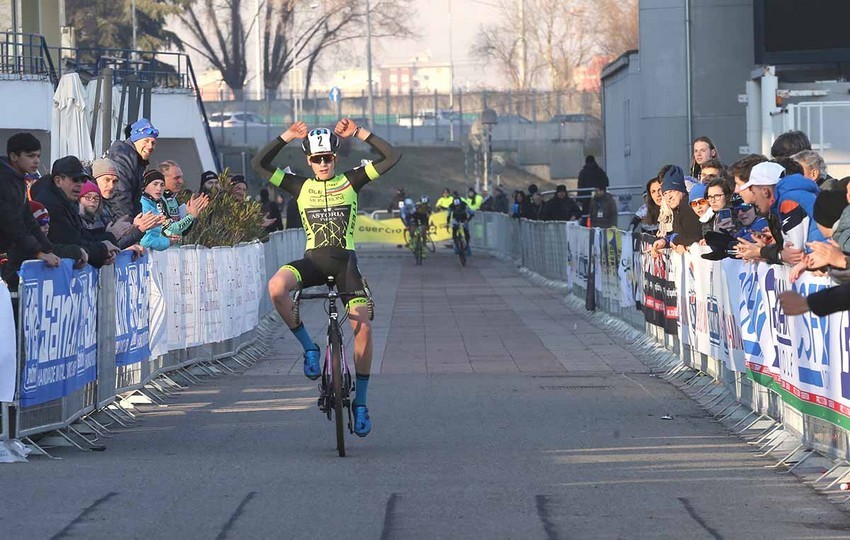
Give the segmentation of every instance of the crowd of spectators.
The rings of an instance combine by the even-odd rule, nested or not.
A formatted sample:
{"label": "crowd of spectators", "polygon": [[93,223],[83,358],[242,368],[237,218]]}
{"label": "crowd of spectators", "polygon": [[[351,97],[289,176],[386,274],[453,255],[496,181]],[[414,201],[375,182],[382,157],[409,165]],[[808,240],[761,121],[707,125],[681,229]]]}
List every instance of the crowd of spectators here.
{"label": "crowd of spectators", "polygon": [[[652,238],[650,254],[658,258],[666,248],[682,253],[695,246],[706,246],[695,251],[708,260],[719,260],[728,257],[786,265],[793,283],[805,272],[832,275],[843,280],[850,263],[850,177],[838,180],[829,176],[824,158],[812,149],[808,137],[802,131],[790,131],[779,136],[771,147],[771,157],[755,154],[748,155],[726,167],[720,160],[719,152],[709,137],[699,137],[692,142],[693,158],[687,175],[678,165],[668,164],[646,183],[645,203],[632,222],[632,228]],[[810,310],[821,315],[850,308],[850,283],[806,297],[792,291],[784,292],[780,297],[787,314],[797,314]]]}
{"label": "crowd of spectators", "polygon": [[[72,259],[77,267],[87,264],[97,267],[112,264],[120,250],[132,250],[136,256],[148,250],[162,250],[181,243],[211,202],[210,195],[217,189],[226,189],[235,201],[246,200],[248,185],[243,175],[234,175],[224,179],[212,171],[203,172],[196,195],[186,188],[182,167],[175,161],[166,160],[150,165],[160,133],[148,119],[141,119],[124,128],[125,139],[112,143],[105,156],[85,165],[75,156],[63,156],[53,161],[49,173],[38,176],[41,160],[41,142],[32,134],[24,131],[8,138],[5,158],[0,156],[0,275],[13,291],[17,288],[19,266],[28,259],[41,259],[50,267],[58,266],[62,258]],[[271,202],[268,191],[262,190],[261,197],[263,225],[268,232],[283,229],[282,201]]]}

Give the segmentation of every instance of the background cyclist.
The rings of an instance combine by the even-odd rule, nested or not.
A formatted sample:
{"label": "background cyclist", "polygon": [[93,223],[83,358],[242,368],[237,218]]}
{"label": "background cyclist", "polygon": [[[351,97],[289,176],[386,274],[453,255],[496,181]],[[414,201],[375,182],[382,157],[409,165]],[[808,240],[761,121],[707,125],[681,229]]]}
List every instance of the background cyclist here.
{"label": "background cyclist", "polygon": [[[328,276],[334,276],[339,292],[359,290],[364,288],[355,253],[354,234],[358,205],[358,192],[372,180],[376,179],[396,164],[401,156],[400,152],[384,140],[349,119],[341,119],[332,132],[324,128],[309,130],[304,122],[295,122],[283,133],[267,144],[252,160],[252,167],[273,184],[290,193],[296,201],[307,238],[306,250],[303,258],[285,265],[269,280],[269,292],[276,309],[304,349],[304,374],[315,381],[321,374],[319,346],[314,342],[302,323],[296,325],[290,292],[299,287],[308,287],[325,284]],[[350,322],[354,332],[354,355],[356,386],[353,408],[355,418],[354,432],[363,438],[371,431],[371,423],[366,402],[372,356],[372,338],[366,297],[346,298]],[[336,154],[341,139],[358,138],[371,146],[381,157],[373,163],[335,174]],[[271,163],[286,144],[297,138],[303,139],[302,147],[314,176],[310,178],[288,173]]]}
{"label": "background cyclist", "polygon": [[[422,226],[423,228],[423,242],[424,240],[424,236],[427,235],[428,229],[430,222],[431,209],[429,203],[429,197],[424,195],[414,204],[412,212],[409,217],[408,228],[408,236],[411,242],[411,248],[413,248],[413,236],[416,228]],[[423,258],[425,255],[425,251],[423,248]]]}
{"label": "background cyclist", "polygon": [[[453,193],[454,198],[448,209],[447,216],[446,229],[451,222],[452,230],[453,239],[457,231],[459,226],[463,227],[466,244],[466,251],[467,255],[471,255],[471,248],[469,244],[470,235],[468,222],[473,217],[474,213],[468,206],[466,202],[459,196],[457,192]],[[456,246],[455,253],[458,253]]]}

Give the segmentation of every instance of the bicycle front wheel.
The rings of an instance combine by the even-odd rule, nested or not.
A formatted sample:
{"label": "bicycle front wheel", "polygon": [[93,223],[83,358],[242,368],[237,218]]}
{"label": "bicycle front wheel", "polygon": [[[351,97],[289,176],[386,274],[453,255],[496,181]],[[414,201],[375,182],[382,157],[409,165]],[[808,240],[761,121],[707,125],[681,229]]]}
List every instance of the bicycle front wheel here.
{"label": "bicycle front wheel", "polygon": [[422,260],[423,252],[422,254],[423,247],[422,242],[422,238],[421,234],[417,233],[415,237],[414,246],[414,253],[415,257],[416,265],[422,265]]}
{"label": "bicycle front wheel", "polygon": [[459,252],[459,256],[462,267],[466,265],[466,245],[463,233],[459,232],[457,236],[456,242]]}
{"label": "bicycle front wheel", "polygon": [[342,346],[341,337],[336,322],[332,322],[330,330],[331,363],[332,365],[332,396],[336,430],[337,448],[340,457],[345,457],[343,403],[344,399],[343,390]]}

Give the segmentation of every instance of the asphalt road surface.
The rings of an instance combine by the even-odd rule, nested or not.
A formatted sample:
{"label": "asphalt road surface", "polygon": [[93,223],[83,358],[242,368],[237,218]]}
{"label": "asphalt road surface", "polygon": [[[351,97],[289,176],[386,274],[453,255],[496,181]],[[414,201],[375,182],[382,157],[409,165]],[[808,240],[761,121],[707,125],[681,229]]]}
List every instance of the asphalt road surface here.
{"label": "asphalt road surface", "polygon": [[[561,293],[529,283],[509,264],[477,255],[462,270],[456,257],[441,251],[416,268],[411,255],[385,250],[360,254],[361,267],[376,292],[375,361],[368,399],[375,429],[367,438],[348,437],[346,458],[336,457],[333,425],[316,410],[316,384],[302,377],[298,344],[285,331],[274,341],[275,353],[245,373],[206,381],[182,392],[164,407],[142,406],[141,422],[106,439],[106,452],[88,453],[58,448],[59,461],[36,456],[27,464],[0,465],[0,538],[179,538],[183,539],[302,538],[406,539],[411,538],[849,538],[850,516],[795,479],[762,467],[769,463],[717,424],[677,389],[648,374],[621,336],[611,335],[563,303]],[[322,336],[324,319],[319,303],[301,309],[314,336]]]}

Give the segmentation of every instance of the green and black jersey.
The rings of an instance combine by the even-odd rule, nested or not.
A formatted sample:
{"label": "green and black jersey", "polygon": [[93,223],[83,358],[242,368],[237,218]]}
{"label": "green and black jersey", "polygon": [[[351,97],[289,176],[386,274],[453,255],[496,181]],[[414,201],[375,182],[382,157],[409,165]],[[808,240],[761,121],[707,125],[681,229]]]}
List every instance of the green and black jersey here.
{"label": "green and black jersey", "polygon": [[355,250],[354,235],[358,204],[358,193],[366,185],[391,168],[400,158],[400,152],[373,133],[365,141],[381,154],[381,158],[364,166],[349,170],[326,181],[287,173],[270,164],[286,143],[279,137],[272,141],[258,153],[252,161],[254,168],[274,185],[288,192],[296,199],[307,238],[306,250],[324,247],[336,247],[348,250]]}

